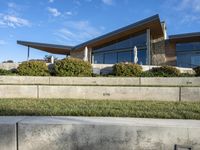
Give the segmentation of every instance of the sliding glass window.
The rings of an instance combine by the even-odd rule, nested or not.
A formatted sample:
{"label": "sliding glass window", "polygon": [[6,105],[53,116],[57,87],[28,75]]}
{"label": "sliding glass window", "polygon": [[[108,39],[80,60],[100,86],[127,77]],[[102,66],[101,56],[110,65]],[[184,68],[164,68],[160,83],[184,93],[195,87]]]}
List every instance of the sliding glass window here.
{"label": "sliding glass window", "polygon": [[111,53],[105,53],[104,56],[104,63],[107,64],[113,64],[117,62],[117,53],[113,52]]}
{"label": "sliding glass window", "polygon": [[177,66],[182,67],[195,67],[200,65],[200,42],[191,42],[189,43],[177,43],[176,45],[177,61]]}
{"label": "sliding glass window", "polygon": [[109,43],[106,45],[99,47],[97,47],[93,48],[93,63],[98,64],[113,64],[121,62],[133,62],[134,55],[133,52],[134,47],[137,46],[138,50],[138,59],[139,59],[138,63],[142,64],[146,64],[146,44],[147,38],[146,33],[141,34],[136,36],[131,36],[125,39],[119,40],[117,40],[111,43]]}

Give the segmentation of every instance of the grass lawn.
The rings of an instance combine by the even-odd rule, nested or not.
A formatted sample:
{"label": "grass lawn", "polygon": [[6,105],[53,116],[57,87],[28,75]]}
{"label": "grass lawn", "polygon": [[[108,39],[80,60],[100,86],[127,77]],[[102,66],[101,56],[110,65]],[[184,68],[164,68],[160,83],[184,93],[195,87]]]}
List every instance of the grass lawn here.
{"label": "grass lawn", "polygon": [[85,100],[63,99],[7,99],[0,99],[0,116],[6,116],[10,115],[13,116],[19,115],[48,116],[101,116],[124,117],[130,117],[153,118],[160,118],[193,119],[200,119],[200,102],[169,102],[147,101],[123,101],[89,100]]}

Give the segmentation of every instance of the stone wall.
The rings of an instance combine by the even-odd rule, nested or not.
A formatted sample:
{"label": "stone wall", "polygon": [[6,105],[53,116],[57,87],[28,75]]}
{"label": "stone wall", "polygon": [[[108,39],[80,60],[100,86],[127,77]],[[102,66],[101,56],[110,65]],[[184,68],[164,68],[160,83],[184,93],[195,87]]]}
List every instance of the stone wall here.
{"label": "stone wall", "polygon": [[155,41],[152,43],[151,44],[151,64],[154,65],[162,65],[166,63],[165,50],[165,41],[163,40],[158,40],[160,41]]}
{"label": "stone wall", "polygon": [[84,59],[84,50],[80,50],[78,51],[71,51],[70,53],[70,57],[82,59]]}

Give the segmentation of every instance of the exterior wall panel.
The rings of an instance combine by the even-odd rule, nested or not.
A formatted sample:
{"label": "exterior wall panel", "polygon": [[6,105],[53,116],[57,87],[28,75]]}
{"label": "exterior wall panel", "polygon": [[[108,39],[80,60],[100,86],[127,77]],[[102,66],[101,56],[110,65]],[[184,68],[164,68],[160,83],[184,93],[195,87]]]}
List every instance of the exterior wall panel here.
{"label": "exterior wall panel", "polygon": [[166,41],[165,51],[166,59],[166,64],[169,65],[176,66],[176,44],[173,42]]}

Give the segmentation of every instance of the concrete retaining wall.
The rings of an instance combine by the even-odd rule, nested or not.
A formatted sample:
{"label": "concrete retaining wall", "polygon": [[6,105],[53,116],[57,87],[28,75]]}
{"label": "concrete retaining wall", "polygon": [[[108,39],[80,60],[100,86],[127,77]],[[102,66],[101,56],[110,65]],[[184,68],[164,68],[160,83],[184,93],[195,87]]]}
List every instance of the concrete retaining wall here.
{"label": "concrete retaining wall", "polygon": [[61,98],[84,99],[94,99],[117,100],[151,100],[172,101],[200,101],[200,87],[124,87],[116,86],[118,87],[110,86],[60,86],[30,85],[0,85],[0,97],[3,98]]}
{"label": "concrete retaining wall", "polygon": [[24,118],[25,117],[0,117],[0,150],[17,150],[17,122],[18,122]]}
{"label": "concrete retaining wall", "polygon": [[74,117],[27,117],[17,122],[17,125],[11,124],[13,128],[5,131],[5,126],[0,126],[0,134],[3,134],[7,137],[2,137],[6,141],[1,140],[0,144],[1,150],[24,150],[94,150],[150,150],[174,150],[176,144],[185,147],[181,150],[188,150],[190,147],[193,150],[200,150],[200,121],[192,120],[178,120],[156,119],[125,118],[116,118]]}
{"label": "concrete retaining wall", "polygon": [[106,77],[50,77],[49,82],[50,85],[139,85],[140,83],[140,79],[138,78],[124,78]]}
{"label": "concrete retaining wall", "polygon": [[200,86],[200,77],[177,77],[171,78],[153,77],[149,78],[145,77],[146,78],[122,77],[38,77],[18,76],[0,76],[0,85],[5,84],[29,85],[105,85],[122,86],[120,85],[127,86],[177,86]]}
{"label": "concrete retaining wall", "polygon": [[145,77],[146,78],[141,78],[141,82],[140,85],[144,86],[148,85],[149,86],[156,86],[154,85],[159,86],[200,86],[200,77],[183,77],[181,78],[177,77],[171,78],[155,77],[151,78]]}
{"label": "concrete retaining wall", "polygon": [[125,100],[157,100],[180,101],[200,101],[200,78],[112,78],[108,77],[104,78],[98,77],[95,78],[91,77],[83,78],[85,77],[38,77],[6,76],[0,76],[0,97],[3,98],[63,98],[86,99],[102,99]]}
{"label": "concrete retaining wall", "polygon": [[41,77],[25,76],[0,76],[0,85],[8,84],[21,85],[36,85],[45,84],[49,84],[50,77]]}
{"label": "concrete retaining wall", "polygon": [[181,100],[184,101],[200,101],[200,88],[198,87],[184,87],[182,88],[181,89]]}
{"label": "concrete retaining wall", "polygon": [[37,91],[38,87],[37,86],[25,85],[0,85],[0,98],[38,98],[38,89]]}
{"label": "concrete retaining wall", "polygon": [[177,87],[115,87],[95,86],[39,86],[39,98],[65,98],[86,99],[102,99],[123,100],[159,100],[168,101],[166,100],[175,101],[179,101],[179,88]]}

